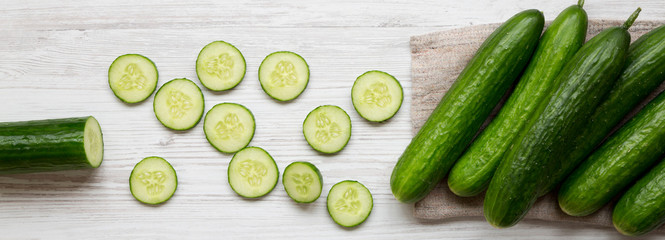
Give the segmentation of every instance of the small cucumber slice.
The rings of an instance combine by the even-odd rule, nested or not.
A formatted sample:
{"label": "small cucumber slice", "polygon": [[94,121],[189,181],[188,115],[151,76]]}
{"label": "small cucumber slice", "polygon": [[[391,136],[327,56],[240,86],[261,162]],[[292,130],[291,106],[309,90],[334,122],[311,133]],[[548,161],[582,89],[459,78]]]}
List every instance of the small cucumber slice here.
{"label": "small cucumber slice", "polygon": [[199,87],[190,80],[185,78],[171,80],[163,85],[157,92],[153,104],[154,112],[158,120],[165,126],[174,130],[186,130],[195,126],[201,119],[204,109],[204,100],[203,95]]}
{"label": "small cucumber slice", "polygon": [[259,80],[264,91],[273,98],[280,101],[288,101],[296,98],[303,92],[307,85],[309,80],[309,67],[305,60],[299,55],[295,53],[287,51],[280,51],[269,54],[262,62],[259,68]]}
{"label": "small cucumber slice", "polygon": [[158,72],[154,62],[144,56],[137,54],[126,54],[115,59],[109,68],[108,75],[108,79],[109,85],[115,96],[124,102],[129,103],[138,103],[148,98],[154,91],[156,87],[158,79]]}
{"label": "small cucumber slice", "polygon": [[373,122],[381,122],[389,119],[395,115],[400,108],[403,100],[403,90],[401,84],[390,74],[380,71],[375,70],[366,72],[357,78],[352,88],[351,96],[354,107],[361,117]]}
{"label": "small cucumber slice", "polygon": [[334,221],[338,224],[345,227],[353,227],[362,223],[367,219],[371,212],[373,207],[373,199],[369,190],[362,184],[356,181],[350,180],[345,180],[333,185],[329,192],[327,199],[327,206],[328,212]]}
{"label": "small cucumber slice", "polygon": [[196,69],[197,75],[202,84],[207,88],[214,91],[221,91],[233,88],[239,84],[244,78],[246,71],[246,62],[241,52],[236,47],[229,43],[222,41],[215,41],[205,46],[199,53],[196,63]]}
{"label": "small cucumber slice", "polygon": [[293,162],[285,168],[282,179],[283,185],[288,195],[295,201],[299,203],[310,203],[315,201],[319,198],[322,191],[322,185],[323,183],[321,174],[316,166],[308,162]]}
{"label": "small cucumber slice", "polygon": [[337,106],[331,105],[323,105],[316,108],[309,113],[303,123],[303,133],[308,144],[317,151],[324,153],[334,153],[342,150],[347,144],[351,135],[351,121],[349,116],[344,110]]}
{"label": "small cucumber slice", "polygon": [[271,156],[264,150],[258,147],[248,147],[241,150],[235,154],[229,164],[228,171],[228,180],[231,187],[238,195],[248,198],[257,198],[268,194],[276,186],[279,175],[279,171],[275,162]]}
{"label": "small cucumber slice", "polygon": [[176,173],[171,164],[161,157],[151,156],[144,159],[137,163],[132,171],[129,179],[130,191],[135,198],[139,201],[148,204],[160,204],[170,199],[176,190],[178,184]]}
{"label": "small cucumber slice", "polygon": [[209,143],[218,150],[225,153],[231,153],[236,152],[247,146],[253,137],[255,129],[255,120],[252,113],[242,105],[234,103],[221,103],[216,105],[211,109],[207,113],[204,120],[204,132]]}

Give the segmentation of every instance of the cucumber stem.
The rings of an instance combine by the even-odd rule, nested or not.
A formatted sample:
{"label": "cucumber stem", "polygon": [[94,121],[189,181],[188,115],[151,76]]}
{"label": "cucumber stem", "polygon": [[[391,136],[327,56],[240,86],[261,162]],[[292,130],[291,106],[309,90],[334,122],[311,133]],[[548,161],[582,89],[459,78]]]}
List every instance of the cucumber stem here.
{"label": "cucumber stem", "polygon": [[578,4],[577,4],[581,9],[583,6],[585,1],[583,0],[578,0]]}
{"label": "cucumber stem", "polygon": [[641,9],[639,6],[631,15],[626,21],[623,25],[622,28],[625,28],[623,29],[628,30],[632,25],[636,19],[639,15],[640,11],[641,13]]}

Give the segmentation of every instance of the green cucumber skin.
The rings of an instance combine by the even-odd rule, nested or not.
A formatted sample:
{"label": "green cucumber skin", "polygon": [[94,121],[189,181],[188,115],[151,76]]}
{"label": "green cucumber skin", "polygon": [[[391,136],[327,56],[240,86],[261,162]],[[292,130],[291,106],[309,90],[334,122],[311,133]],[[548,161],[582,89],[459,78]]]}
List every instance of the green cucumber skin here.
{"label": "green cucumber skin", "polygon": [[501,159],[513,140],[540,103],[559,85],[554,81],[566,62],[576,53],[583,44],[586,36],[587,26],[587,14],[581,6],[574,5],[567,8],[555,19],[542,36],[532,59],[513,92],[497,116],[490,124],[477,138],[452,168],[448,177],[448,184],[451,191],[460,196],[475,196],[486,189]]}
{"label": "green cucumber skin", "polygon": [[661,226],[665,221],[665,160],[661,162],[633,185],[618,201],[613,209],[612,220],[613,224],[618,231],[624,235],[635,236],[643,235]]}
{"label": "green cucumber skin", "polygon": [[562,161],[562,155],[574,146],[570,140],[575,138],[585,126],[589,118],[604,96],[609,92],[622,69],[630,41],[630,36],[624,28],[612,27],[600,33],[585,44],[566,65],[555,81],[562,83],[552,94],[548,101],[543,102],[536,113],[513,143],[512,149],[505,155],[489,185],[484,202],[484,214],[488,222],[495,227],[509,227],[521,220],[534,203],[543,187],[558,161]]}
{"label": "green cucumber skin", "polygon": [[583,216],[593,213],[605,205],[615,196],[657,162],[665,151],[665,94],[661,94],[650,103],[611,137],[573,172],[564,182],[560,188],[558,198],[561,209],[569,215],[578,216]]}
{"label": "green cucumber skin", "polygon": [[475,133],[510,86],[524,69],[537,45],[544,23],[544,17],[540,11],[531,9],[518,13],[494,31],[481,46],[438,105],[426,122],[410,143],[394,167],[391,178],[391,189],[397,200],[407,203],[415,202],[426,196],[443,178],[462,152],[471,141]]}
{"label": "green cucumber skin", "polygon": [[86,156],[83,141],[85,124],[89,117],[78,117],[74,118],[53,119],[17,122],[8,122],[0,123],[0,174],[7,174],[24,173],[92,168]]}
{"label": "green cucumber skin", "polygon": [[649,32],[638,39],[630,46],[624,69],[617,82],[602,104],[597,108],[592,116],[589,124],[583,131],[576,140],[576,147],[571,151],[567,161],[563,161],[552,177],[553,181],[549,185],[541,194],[543,195],[558,186],[602,141],[619,122],[641,101],[645,98],[665,80],[665,45],[665,25]]}

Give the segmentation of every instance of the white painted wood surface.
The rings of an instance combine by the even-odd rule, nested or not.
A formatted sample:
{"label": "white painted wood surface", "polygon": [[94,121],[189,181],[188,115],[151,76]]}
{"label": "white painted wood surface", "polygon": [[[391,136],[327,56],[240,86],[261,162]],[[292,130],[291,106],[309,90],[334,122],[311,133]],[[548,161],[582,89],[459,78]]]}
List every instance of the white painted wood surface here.
{"label": "white painted wood surface", "polygon": [[[389,185],[391,171],[397,159],[410,140],[410,54],[408,42],[411,35],[478,24],[503,21],[520,10],[538,7],[549,20],[574,1],[521,1],[517,0],[425,1],[392,0],[332,1],[171,1],[3,1],[0,7],[0,122],[92,115],[100,121],[104,132],[105,158],[100,169],[0,176],[0,239],[260,239],[268,237],[303,239],[426,239],[459,238],[550,239],[564,237],[577,239],[620,238],[615,230],[527,220],[510,229],[496,230],[481,219],[459,219],[434,223],[422,222],[412,217],[412,205],[398,203],[392,196]],[[127,53],[143,53],[156,63],[160,73],[159,86],[172,78],[188,77],[201,86],[196,77],[194,65],[197,54],[204,45],[215,40],[224,40],[236,45],[246,57],[248,71],[243,82],[233,90],[221,93],[204,90],[206,110],[217,103],[229,101],[243,104],[253,111],[257,120],[256,134],[250,145],[263,147],[272,154],[281,170],[291,161],[311,161],[320,168],[325,181],[323,197],[311,205],[296,204],[289,199],[280,183],[269,195],[258,200],[245,200],[233,193],[226,180],[226,169],[231,156],[217,151],[206,142],[201,123],[188,132],[167,131],[152,114],[152,98],[140,104],[127,105],[115,98],[107,84],[107,67],[117,56]],[[400,79],[405,91],[405,102],[396,116],[386,123],[371,124],[359,117],[350,102],[350,88],[358,75],[372,68],[387,71]],[[299,52],[310,64],[311,80],[307,89],[295,102],[277,103],[263,93],[257,79],[257,69],[264,56],[279,49]],[[349,144],[341,153],[333,155],[318,154],[308,146],[301,134],[301,123],[310,110],[321,104],[338,104],[350,114],[353,124],[353,133]],[[128,178],[134,164],[149,155],[160,155],[175,165],[180,183],[175,196],[164,205],[153,207],[140,204],[129,193]],[[343,179],[358,179],[372,191],[375,202],[374,211],[362,226],[346,230],[332,222],[326,211],[325,198],[331,185]],[[638,6],[642,6],[641,20],[665,20],[665,3],[661,0],[588,0],[585,6],[590,18],[624,19]]]}

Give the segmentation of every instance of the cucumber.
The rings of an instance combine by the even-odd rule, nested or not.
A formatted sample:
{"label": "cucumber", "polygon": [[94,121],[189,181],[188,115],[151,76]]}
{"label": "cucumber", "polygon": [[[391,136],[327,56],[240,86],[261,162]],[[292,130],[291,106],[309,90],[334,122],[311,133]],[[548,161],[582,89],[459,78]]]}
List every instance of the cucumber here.
{"label": "cucumber", "polygon": [[396,199],[406,203],[416,202],[426,196],[443,178],[454,163],[460,156],[482,124],[511,85],[525,68],[537,44],[544,25],[544,17],[540,11],[531,9],[518,13],[495,30],[485,41],[448,91],[441,100],[426,122],[409,144],[394,167],[391,178],[391,190]]}
{"label": "cucumber", "polygon": [[661,26],[644,35],[631,44],[624,69],[616,84],[600,106],[594,112],[588,126],[584,128],[579,136],[575,141],[575,147],[569,154],[566,161],[562,161],[560,166],[556,168],[551,182],[542,194],[546,193],[557,186],[592,152],[621,120],[645,98],[665,80],[665,72],[661,66],[665,66],[665,26]]}
{"label": "cucumber", "polygon": [[309,67],[305,60],[299,55],[293,52],[285,51],[279,51],[270,54],[263,60],[260,66],[258,75],[261,86],[265,93],[276,100],[283,101],[289,101],[294,99],[302,93],[308,84],[309,78]]}
{"label": "cucumber", "polygon": [[335,153],[341,151],[347,144],[351,135],[351,121],[349,116],[344,110],[337,106],[331,105],[323,105],[314,109],[308,114],[303,123],[303,133],[306,140],[311,147],[316,150],[323,153]]}
{"label": "cucumber", "polygon": [[353,227],[361,224],[368,218],[373,208],[373,199],[371,193],[364,185],[359,182],[351,180],[346,180],[337,183],[332,186],[327,197],[327,210],[334,222],[344,227]]}
{"label": "cucumber", "polygon": [[0,174],[8,174],[66,170],[100,167],[103,157],[103,139],[100,125],[93,116],[85,117],[28,121],[0,123]]}
{"label": "cucumber", "polygon": [[571,58],[584,43],[587,27],[587,15],[583,8],[583,0],[576,5],[570,6],[561,12],[544,33],[540,40],[535,53],[513,92],[492,122],[487,127],[476,139],[452,168],[448,177],[448,185],[451,191],[459,196],[475,196],[486,189],[500,161],[514,139],[541,102],[545,101],[551,91],[555,90],[559,83],[554,81],[566,62]]}
{"label": "cucumber", "polygon": [[583,216],[591,214],[602,207],[656,163],[665,152],[665,94],[661,94],[648,104],[635,116],[614,134],[597,150],[574,171],[564,182],[559,190],[558,199],[559,205],[564,212],[573,216]]}
{"label": "cucumber", "polygon": [[170,163],[161,157],[152,156],[145,158],[135,165],[130,175],[129,182],[131,194],[139,201],[148,204],[160,204],[170,199],[175,192],[178,184],[176,172]]}
{"label": "cucumber", "polygon": [[185,130],[193,128],[200,120],[203,114],[204,108],[204,100],[203,95],[199,87],[190,80],[185,78],[174,79],[166,83],[157,91],[153,104],[154,112],[158,120],[166,127],[175,130]]}
{"label": "cucumber", "polygon": [[236,47],[229,43],[222,41],[214,41],[205,46],[200,52],[196,61],[196,72],[199,79],[204,86],[209,89],[215,91],[222,91],[234,88],[236,86],[243,80],[246,72],[246,62],[241,52]]}
{"label": "cucumber", "polygon": [[643,235],[661,226],[665,221],[665,161],[660,161],[662,162],[652,169],[632,186],[628,190],[618,201],[614,207],[612,215],[612,220],[613,224],[618,231],[624,235],[635,236]]}
{"label": "cucumber", "polygon": [[124,102],[129,103],[138,103],[148,98],[153,93],[156,88],[158,77],[158,72],[154,62],[144,56],[137,54],[127,54],[117,57],[110,66],[108,72],[108,79],[109,85],[115,96]]}
{"label": "cucumber", "polygon": [[308,162],[293,162],[284,169],[282,180],[283,185],[290,198],[299,203],[312,203],[318,199],[322,191],[323,180],[320,172],[316,166]]}
{"label": "cucumber", "polygon": [[490,183],[484,199],[484,216],[490,224],[499,228],[512,226],[521,220],[534,203],[542,190],[548,182],[556,164],[564,160],[565,154],[574,147],[573,141],[586,125],[593,111],[611,89],[622,70],[630,41],[630,36],[627,31],[638,14],[633,14],[622,27],[613,27],[605,30],[591,39],[567,62],[555,81],[562,84],[548,96],[548,100],[539,105],[534,115],[524,127],[500,163]]}
{"label": "cucumber", "polygon": [[272,191],[278,181],[279,171],[273,158],[264,150],[258,147],[248,147],[241,150],[234,155],[228,166],[228,180],[230,185],[234,192],[243,197],[248,198],[257,198],[265,195]]}
{"label": "cucumber", "polygon": [[218,150],[225,153],[234,153],[246,147],[253,138],[255,130],[255,120],[253,114],[246,108],[242,105],[234,103],[221,103],[214,106],[207,113],[204,120],[204,131],[206,138],[210,144]]}
{"label": "cucumber", "polygon": [[382,71],[372,70],[364,73],[357,78],[353,85],[351,92],[351,96],[354,107],[360,116],[371,122],[380,122],[385,121],[393,117],[400,108],[403,100],[403,90],[401,84],[391,75]]}

